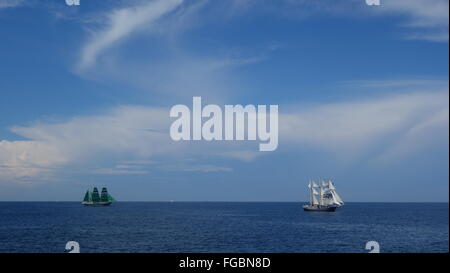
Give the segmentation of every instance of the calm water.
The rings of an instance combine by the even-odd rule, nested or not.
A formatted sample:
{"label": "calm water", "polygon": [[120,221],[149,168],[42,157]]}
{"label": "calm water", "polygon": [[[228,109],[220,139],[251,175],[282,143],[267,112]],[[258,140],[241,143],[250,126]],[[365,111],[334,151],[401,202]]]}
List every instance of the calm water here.
{"label": "calm water", "polygon": [[79,242],[82,252],[364,252],[365,242],[372,240],[378,241],[381,246],[381,252],[449,252],[449,224],[447,203],[349,203],[334,213],[314,213],[302,211],[300,203],[271,203],[183,202],[166,203],[150,202],[118,202],[109,207],[84,207],[77,202],[0,202],[0,252],[64,252],[66,242],[72,240]]}

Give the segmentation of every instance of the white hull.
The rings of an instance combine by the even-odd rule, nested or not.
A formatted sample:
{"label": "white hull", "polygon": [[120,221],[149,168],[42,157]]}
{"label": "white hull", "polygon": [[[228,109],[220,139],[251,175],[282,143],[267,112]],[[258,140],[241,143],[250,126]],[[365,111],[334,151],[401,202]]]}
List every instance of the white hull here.
{"label": "white hull", "polygon": [[107,206],[111,205],[112,202],[82,202],[83,205],[88,206]]}

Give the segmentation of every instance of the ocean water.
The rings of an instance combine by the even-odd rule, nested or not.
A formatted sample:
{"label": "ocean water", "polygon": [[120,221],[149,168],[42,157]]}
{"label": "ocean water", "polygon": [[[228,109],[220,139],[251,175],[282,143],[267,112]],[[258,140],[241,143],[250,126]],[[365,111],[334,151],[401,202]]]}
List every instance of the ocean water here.
{"label": "ocean water", "polygon": [[0,252],[65,252],[65,244],[69,241],[78,241],[81,252],[268,252],[366,252],[365,247],[366,242],[374,240],[380,244],[380,252],[449,252],[449,218],[448,203],[348,203],[333,213],[304,212],[301,207],[302,203],[276,203],[192,202],[117,202],[109,207],[84,207],[78,202],[0,202]]}

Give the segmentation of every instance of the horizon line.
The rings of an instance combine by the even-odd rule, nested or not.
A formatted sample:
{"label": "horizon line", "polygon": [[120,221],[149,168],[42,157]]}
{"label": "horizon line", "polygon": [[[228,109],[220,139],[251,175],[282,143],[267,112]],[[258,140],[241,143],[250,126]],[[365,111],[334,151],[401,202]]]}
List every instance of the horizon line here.
{"label": "horizon line", "polygon": [[[154,200],[124,200],[120,201],[114,201],[114,203],[121,202],[137,202],[160,203],[177,203],[175,202],[182,203],[309,203],[309,201],[234,201],[220,200],[218,201],[208,200],[162,200],[158,201]],[[445,203],[449,204],[449,201],[347,201],[344,203]],[[11,200],[7,201],[3,200],[0,200],[0,203],[4,202],[62,202],[83,202],[79,200]]]}

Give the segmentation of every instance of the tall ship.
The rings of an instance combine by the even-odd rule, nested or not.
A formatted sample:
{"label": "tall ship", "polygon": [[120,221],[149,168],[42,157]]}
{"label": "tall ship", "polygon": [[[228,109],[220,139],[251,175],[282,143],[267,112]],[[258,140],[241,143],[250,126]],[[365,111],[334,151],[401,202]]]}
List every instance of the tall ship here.
{"label": "tall ship", "polygon": [[88,190],[86,191],[82,204],[86,206],[107,206],[111,205],[114,200],[115,202],[115,200],[108,192],[106,187],[102,188],[101,194],[99,194],[98,189],[94,187],[92,192]]}
{"label": "tall ship", "polygon": [[314,181],[310,181],[308,186],[310,193],[310,202],[308,205],[304,205],[303,208],[306,211],[308,211],[334,212],[338,208],[344,205],[344,203],[338,194],[334,185],[331,180],[322,180],[318,186]]}

